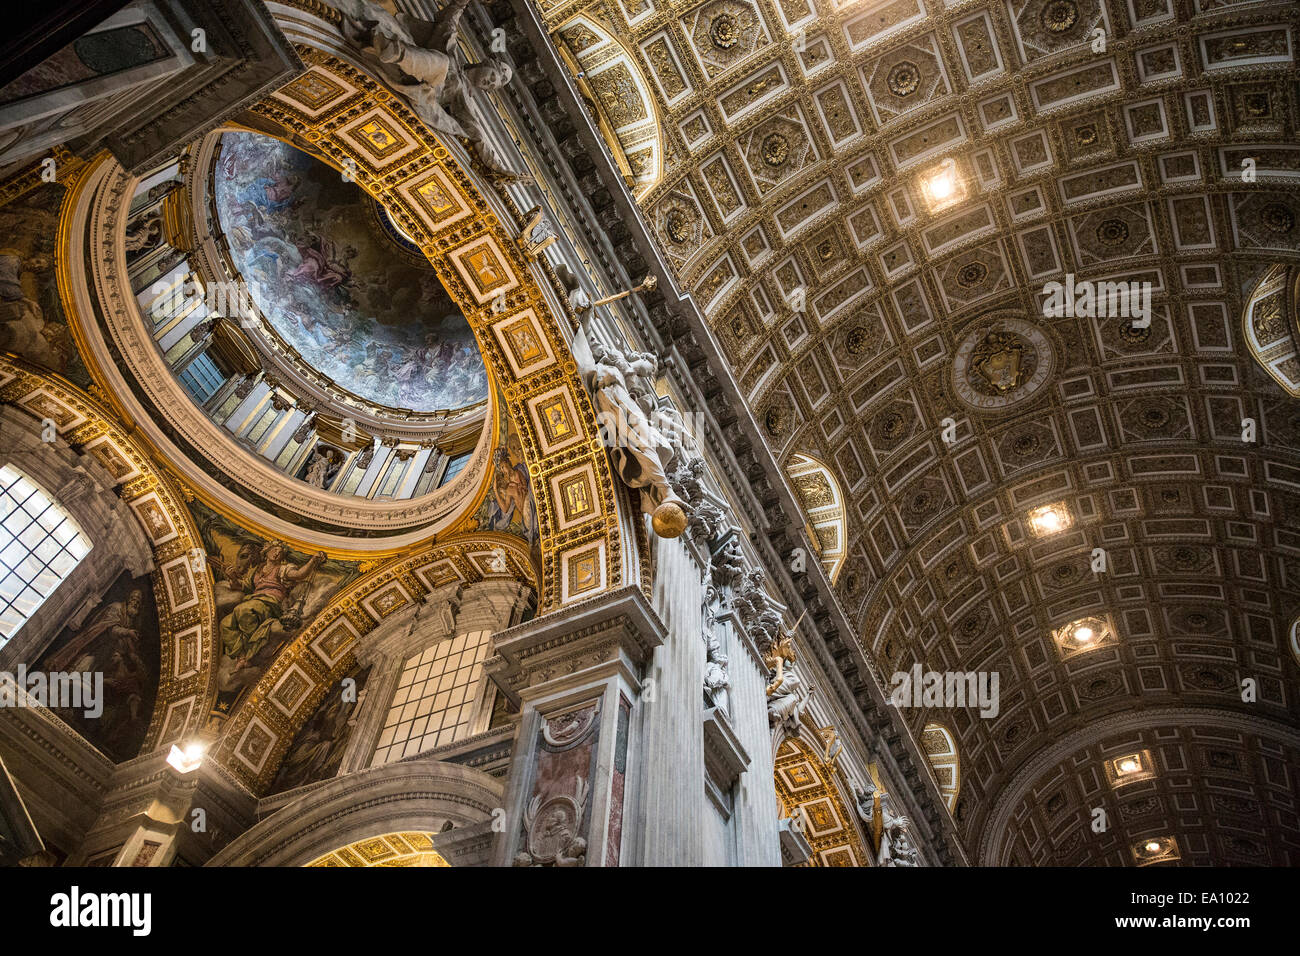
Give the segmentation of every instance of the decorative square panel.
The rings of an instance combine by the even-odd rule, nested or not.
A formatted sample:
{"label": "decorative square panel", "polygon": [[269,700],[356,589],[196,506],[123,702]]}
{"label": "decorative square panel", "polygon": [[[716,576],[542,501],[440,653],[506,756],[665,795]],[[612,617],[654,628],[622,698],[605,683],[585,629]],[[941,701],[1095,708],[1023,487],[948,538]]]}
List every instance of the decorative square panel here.
{"label": "decorative square panel", "polygon": [[475,299],[481,304],[488,302],[515,289],[519,285],[519,281],[494,238],[485,236],[451,252],[450,258]]}
{"label": "decorative square panel", "polygon": [[332,667],[343,655],[355,641],[359,640],[360,635],[356,627],[346,615],[341,614],[325,625],[309,645],[312,650],[325,664],[327,668]]}
{"label": "decorative square panel", "polygon": [[1009,0],[1007,5],[1022,58],[1027,62],[1088,44],[1097,28],[1110,33],[1104,5],[1100,0]]}
{"label": "decorative square panel", "polygon": [[528,400],[528,408],[543,455],[549,455],[582,440],[583,436],[579,424],[573,397],[567,386],[560,386]]}
{"label": "decorative square panel", "polygon": [[691,86],[667,32],[667,30],[656,34],[641,44],[642,51],[651,68],[650,72],[664,97],[667,105],[672,106],[691,92]]}
{"label": "decorative square panel", "polygon": [[852,847],[847,844],[819,851],[819,859],[824,867],[858,867],[862,865],[857,860]]}
{"label": "decorative square panel", "polygon": [[103,435],[85,444],[84,450],[92,455],[109,473],[116,484],[123,484],[143,474],[121,447],[108,435]]}
{"label": "decorative square panel", "polygon": [[425,148],[410,129],[381,108],[377,107],[337,130],[338,137],[353,145],[363,159],[376,169],[386,168],[399,161],[407,160],[423,152]]}
{"label": "decorative square panel", "polygon": [[56,431],[61,434],[84,423],[88,420],[85,415],[69,406],[45,389],[41,388],[17,400],[16,404],[25,408],[40,419],[53,422]]}
{"label": "decorative square panel", "polygon": [[834,806],[829,797],[821,797],[809,801],[800,805],[805,817],[807,828],[807,835],[812,838],[821,838],[841,831],[843,827]]}
{"label": "decorative square panel", "polygon": [[197,697],[193,695],[180,700],[172,701],[168,706],[162,724],[163,729],[158,742],[160,746],[175,742],[185,730],[197,701]]}
{"label": "decorative square panel", "polygon": [[413,603],[413,599],[403,584],[396,580],[384,585],[362,600],[361,604],[370,614],[381,620],[405,605]]}
{"label": "decorative square panel", "polygon": [[549,341],[542,329],[535,310],[531,308],[521,313],[510,316],[494,323],[492,329],[516,378],[521,379],[553,364],[555,360]]}
{"label": "decorative square panel", "polygon": [[316,119],[358,91],[339,77],[325,72],[318,68],[314,67],[274,93],[272,97],[288,105],[291,110],[309,121]]}
{"label": "decorative square panel", "polygon": [[782,765],[778,770],[788,788],[792,791],[797,791],[819,786],[821,782],[820,778],[809,763],[805,760],[795,763]]}
{"label": "decorative square panel", "polygon": [[457,566],[455,562],[448,558],[440,558],[430,563],[414,568],[414,574],[427,590],[432,591],[444,585],[455,582],[463,582],[467,579]]}
{"label": "decorative square panel", "polygon": [[560,556],[561,578],[561,604],[604,590],[606,586],[606,546],[603,538],[593,543],[576,547],[565,552]]}
{"label": "decorative square panel", "polygon": [[683,17],[681,21],[701,68],[711,80],[772,42],[759,13],[752,5],[734,0],[713,0]]}
{"label": "decorative square panel", "polygon": [[[704,245],[715,234],[702,213],[689,180],[682,180],[655,208],[651,215],[657,232],[664,248],[677,265],[683,265],[700,252]],[[731,209],[739,199],[725,182],[722,191],[724,195],[714,197],[720,209]]]}
{"label": "decorative square panel", "polygon": [[423,214],[421,218],[429,224],[430,232],[452,226],[473,213],[457,190],[445,168],[440,165],[434,167],[426,174],[403,183],[395,189],[406,202]]}
{"label": "decorative square panel", "polygon": [[255,716],[250,721],[235,748],[235,756],[255,774],[260,773],[268,758],[279,736],[261,720]]}
{"label": "decorative square panel", "polygon": [[988,10],[982,11],[955,23],[952,29],[957,42],[963,68],[969,80],[975,82],[994,76],[1004,70],[1002,59]]}
{"label": "decorative square panel", "polygon": [[155,547],[176,538],[178,534],[157,493],[152,492],[131,501],[130,505],[140,522],[147,536]]}
{"label": "decorative square panel", "polygon": [[172,678],[179,681],[197,674],[201,666],[203,629],[201,625],[196,625],[173,634],[174,653]]}
{"label": "decorative square panel", "polygon": [[199,601],[198,590],[192,574],[189,556],[182,556],[160,567],[171,612],[176,613],[197,605]]}
{"label": "decorative square panel", "polygon": [[1155,254],[1157,250],[1148,210],[1144,203],[1104,208],[1070,219],[1079,263],[1085,265],[1108,260]]}
{"label": "decorative square panel", "polygon": [[1168,125],[1165,116],[1163,100],[1158,98],[1137,103],[1124,104],[1124,114],[1129,141],[1135,145],[1165,138],[1169,135]]}
{"label": "decorative square panel", "polygon": [[598,493],[598,484],[592,464],[587,462],[576,468],[551,476],[549,481],[558,519],[557,530],[561,531],[600,516],[602,511]]}
{"label": "decorative square panel", "polygon": [[291,715],[315,685],[315,681],[295,663],[290,665],[271,690],[268,696],[273,705],[287,716]]}
{"label": "decorative square panel", "polygon": [[888,51],[874,60],[869,67],[863,66],[860,72],[877,122],[882,125],[902,115],[949,93],[950,87],[934,35],[927,35]]}

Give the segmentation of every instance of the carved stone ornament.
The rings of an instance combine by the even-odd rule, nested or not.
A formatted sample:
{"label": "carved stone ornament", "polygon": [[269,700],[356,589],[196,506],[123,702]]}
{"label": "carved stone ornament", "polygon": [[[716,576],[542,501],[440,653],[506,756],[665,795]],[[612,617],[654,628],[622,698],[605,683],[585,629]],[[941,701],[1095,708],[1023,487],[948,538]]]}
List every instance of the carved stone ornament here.
{"label": "carved stone ornament", "polygon": [[524,849],[517,853],[513,861],[513,866],[543,866],[576,867],[585,865],[587,842],[580,835],[588,786],[584,778],[577,777],[573,795],[554,795],[544,799],[541,793],[533,797],[525,811],[524,820],[525,840]]}

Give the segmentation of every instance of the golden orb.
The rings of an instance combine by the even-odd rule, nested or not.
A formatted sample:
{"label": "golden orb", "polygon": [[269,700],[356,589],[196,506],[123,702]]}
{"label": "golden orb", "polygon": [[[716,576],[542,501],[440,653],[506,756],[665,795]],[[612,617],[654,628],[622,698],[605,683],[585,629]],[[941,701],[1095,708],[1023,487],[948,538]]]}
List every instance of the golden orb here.
{"label": "golden orb", "polygon": [[652,517],[652,526],[656,534],[663,538],[675,538],[679,536],[685,531],[687,524],[687,517],[685,511],[679,503],[674,501],[666,501],[658,506],[655,510]]}

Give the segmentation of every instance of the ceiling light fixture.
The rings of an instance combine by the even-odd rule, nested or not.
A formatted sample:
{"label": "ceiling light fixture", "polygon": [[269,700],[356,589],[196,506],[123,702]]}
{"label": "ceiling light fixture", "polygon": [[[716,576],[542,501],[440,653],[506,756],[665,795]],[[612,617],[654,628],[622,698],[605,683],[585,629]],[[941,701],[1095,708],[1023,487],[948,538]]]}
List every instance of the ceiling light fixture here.
{"label": "ceiling light fixture", "polygon": [[921,179],[921,190],[932,213],[940,211],[959,202],[965,198],[965,187],[959,176],[955,161],[948,159],[923,175]]}
{"label": "ceiling light fixture", "polygon": [[1114,635],[1112,628],[1106,619],[1099,617],[1089,617],[1066,623],[1052,632],[1060,651],[1065,655],[1092,650],[1109,642]]}
{"label": "ceiling light fixture", "polygon": [[207,749],[207,744],[197,741],[193,741],[182,747],[173,744],[167,759],[167,763],[179,772],[185,774],[192,772],[200,767]]}
{"label": "ceiling light fixture", "polygon": [[1038,537],[1043,537],[1055,534],[1069,527],[1071,523],[1070,516],[1063,504],[1052,504],[1039,507],[1031,511],[1028,516],[1029,525],[1033,534]]}
{"label": "ceiling light fixture", "polygon": [[1118,787],[1141,781],[1152,779],[1155,775],[1152,769],[1153,761],[1150,751],[1145,750],[1120,755],[1107,761],[1105,767],[1107,778],[1112,787]]}

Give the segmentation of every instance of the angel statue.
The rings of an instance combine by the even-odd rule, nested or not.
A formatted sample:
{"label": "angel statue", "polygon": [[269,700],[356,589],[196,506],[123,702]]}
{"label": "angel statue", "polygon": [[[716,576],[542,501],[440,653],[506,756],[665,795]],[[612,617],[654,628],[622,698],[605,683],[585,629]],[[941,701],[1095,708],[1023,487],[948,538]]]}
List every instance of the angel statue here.
{"label": "angel statue", "polygon": [[795,652],[793,646],[792,633],[786,633],[781,639],[773,643],[764,655],[764,662],[773,675],[766,689],[770,723],[783,725],[792,732],[796,730],[807,698],[807,691],[795,665]]}
{"label": "angel statue", "polygon": [[461,64],[456,49],[461,17],[471,0],[454,0],[431,21],[402,12],[396,14],[373,0],[329,0],[343,15],[342,31],[345,37],[376,61],[380,74],[407,99],[418,117],[434,130],[464,139],[482,166],[498,181],[520,182],[532,180],[511,170],[486,134],[486,127],[475,99],[475,91],[489,92],[504,87],[512,78],[511,66],[493,56],[477,64]]}
{"label": "angel statue", "polygon": [[[919,867],[919,853],[911,841],[907,816],[893,813],[889,801],[881,799],[882,795],[874,783],[868,782],[867,787],[857,789],[856,794],[858,812],[873,840],[879,839],[878,861],[880,866],[893,867]],[[878,808],[879,819],[875,816]]]}
{"label": "angel statue", "polygon": [[597,412],[597,421],[616,473],[640,501],[642,510],[651,514],[654,532],[662,538],[678,537],[686,530],[688,505],[677,496],[670,483],[669,472],[680,453],[679,427],[672,423],[674,413],[661,407],[654,384],[657,373],[657,359],[652,353],[625,352],[598,341],[592,343],[589,332],[590,312],[581,313],[572,343],[574,357]]}

